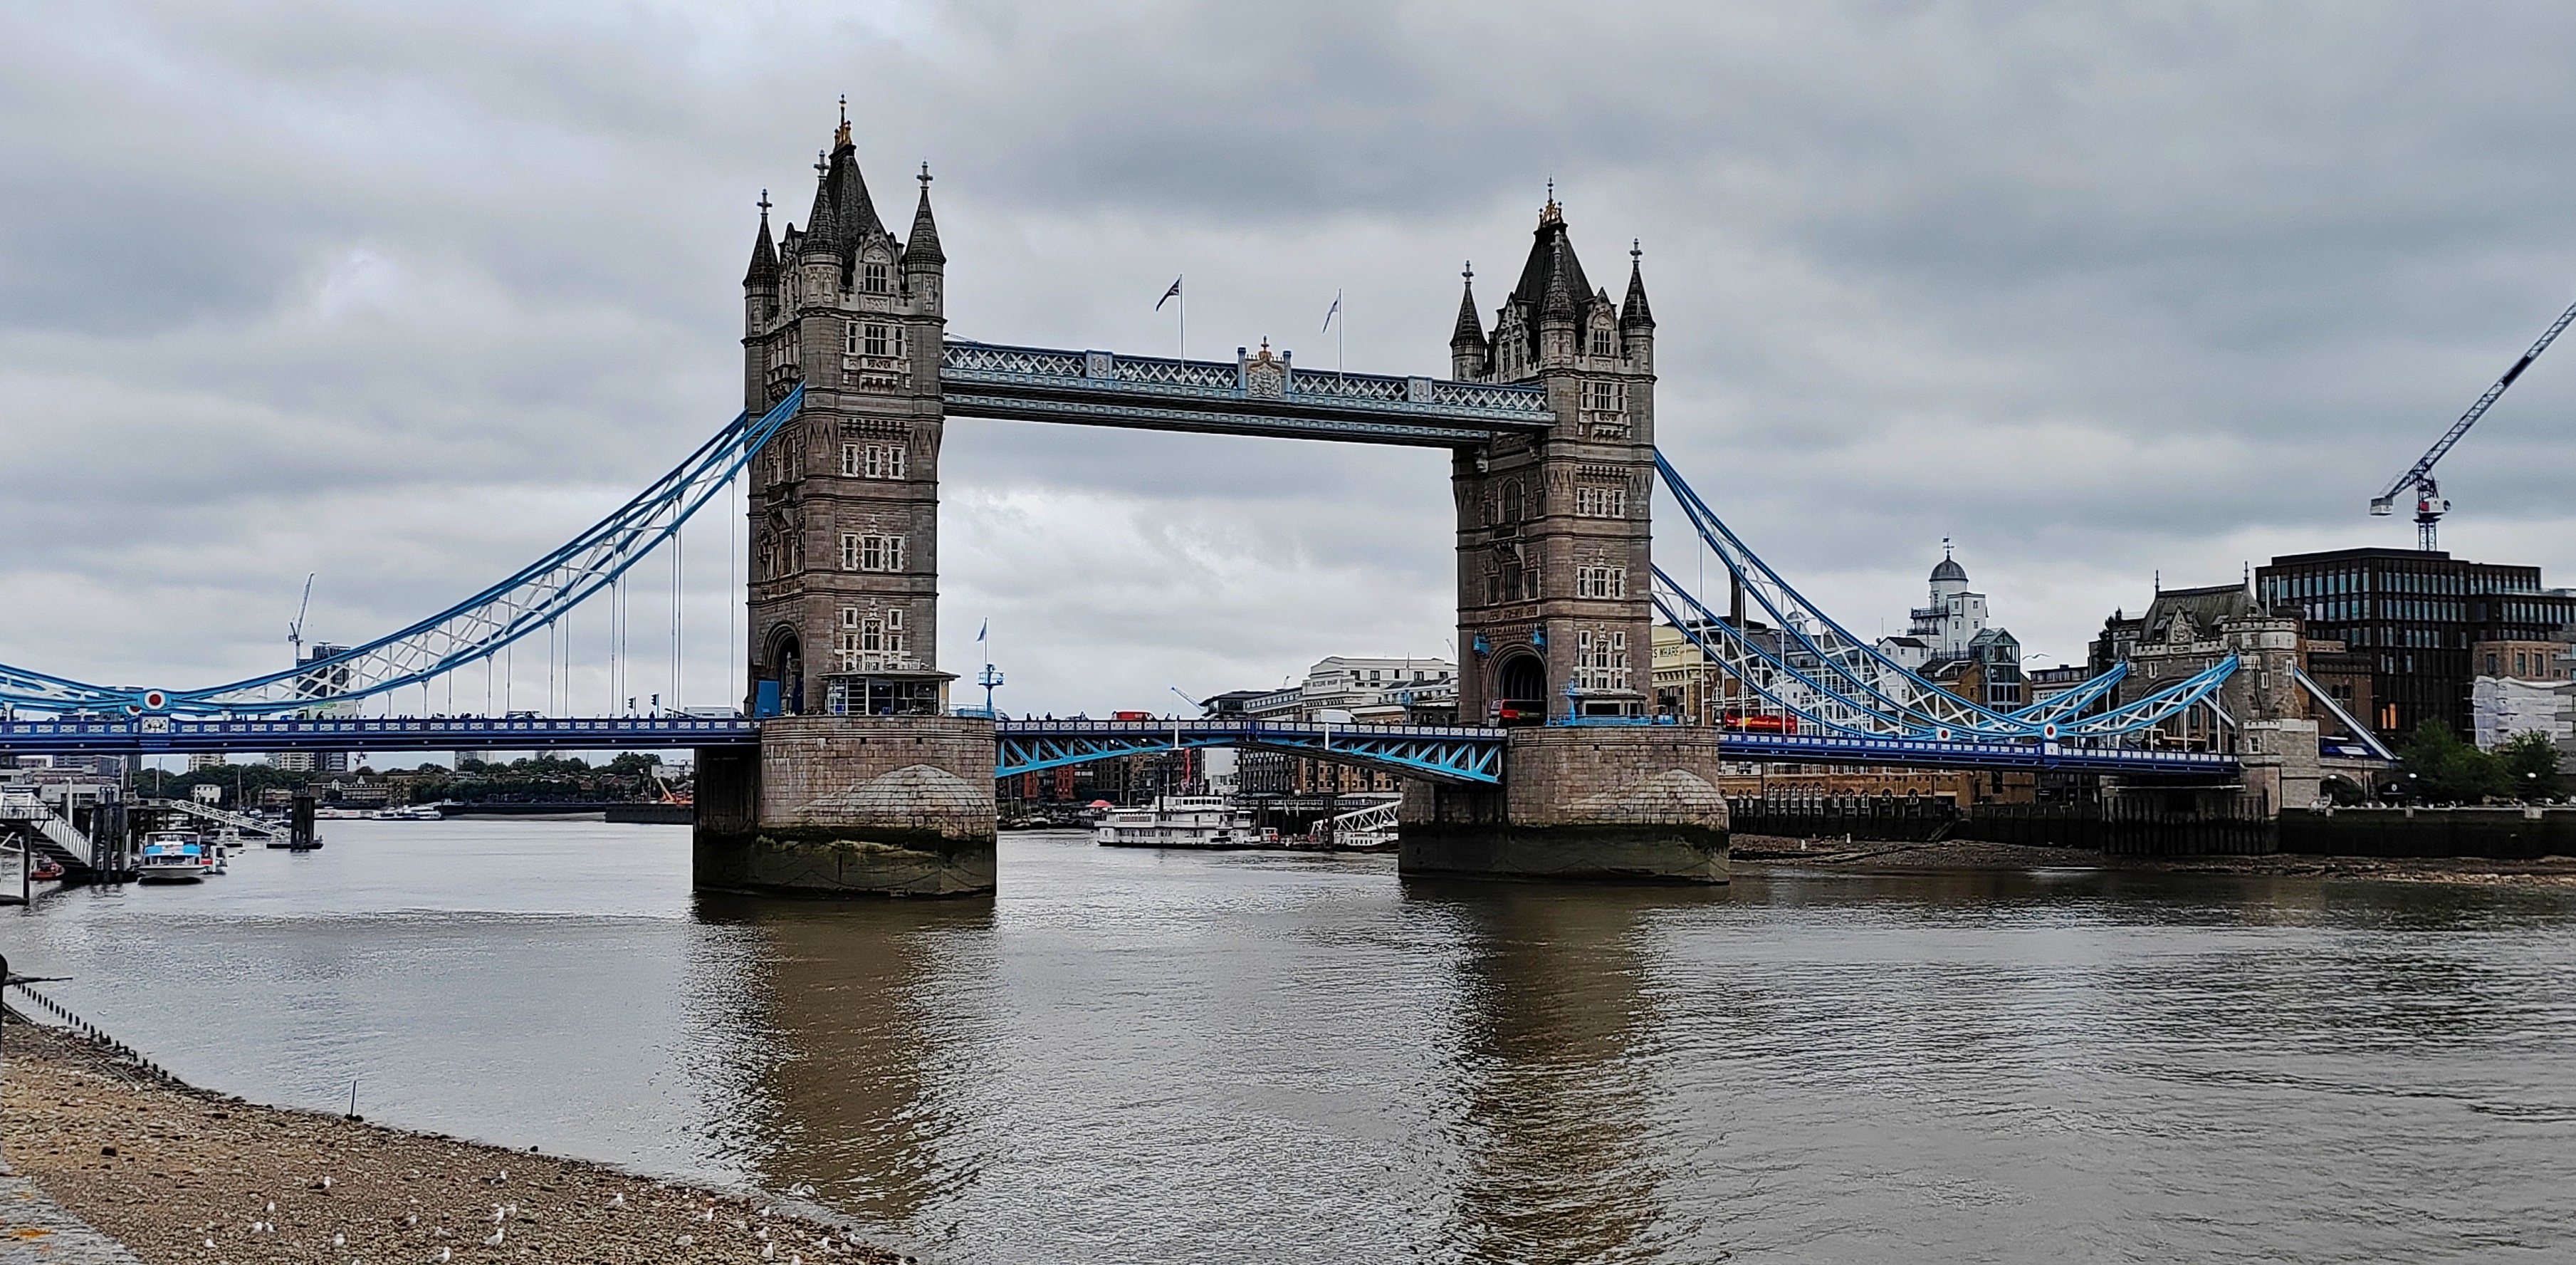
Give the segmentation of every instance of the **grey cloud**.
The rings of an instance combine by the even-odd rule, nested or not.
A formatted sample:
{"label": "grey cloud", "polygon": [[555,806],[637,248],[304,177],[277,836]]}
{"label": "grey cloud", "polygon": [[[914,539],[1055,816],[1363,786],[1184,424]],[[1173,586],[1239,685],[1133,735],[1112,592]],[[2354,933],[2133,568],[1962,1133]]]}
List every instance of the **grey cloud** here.
{"label": "grey cloud", "polygon": [[[2143,602],[2150,574],[2210,583],[2269,551],[2407,540],[2360,509],[2571,296],[2568,61],[2576,20],[2550,6],[1637,5],[1021,6],[837,7],[17,5],[0,27],[0,445],[38,471],[0,502],[0,661],[119,679],[215,676],[274,664],[281,603],[319,566],[334,637],[391,629],[525,562],[665,467],[735,408],[737,278],[759,187],[800,220],[835,93],[848,91],[877,200],[900,219],[914,160],[933,162],[957,334],[1161,352],[1175,332],[1151,298],[1187,270],[1195,355],[1271,336],[1313,365],[1332,350],[1312,329],[1335,288],[1349,291],[1354,369],[1441,368],[1460,258],[1476,257],[1488,310],[1509,285],[1545,178],[1558,178],[1591,273],[1615,290],[1626,240],[1641,236],[1661,331],[1663,443],[1749,539],[1861,631],[1903,612],[1945,533],[2032,648],[2071,655],[2110,606]],[[1439,652],[1447,635],[1448,503],[1439,454],[962,422],[950,428],[944,656],[961,663],[980,610],[1011,628],[1016,706],[1095,710],[1160,694],[1167,663],[1224,684],[1263,683],[1334,650]],[[2446,467],[2455,542],[2567,575],[2576,365],[2545,360]],[[726,674],[722,523],[702,522],[690,537],[690,680]],[[1692,557],[1667,521],[1661,553]]]}

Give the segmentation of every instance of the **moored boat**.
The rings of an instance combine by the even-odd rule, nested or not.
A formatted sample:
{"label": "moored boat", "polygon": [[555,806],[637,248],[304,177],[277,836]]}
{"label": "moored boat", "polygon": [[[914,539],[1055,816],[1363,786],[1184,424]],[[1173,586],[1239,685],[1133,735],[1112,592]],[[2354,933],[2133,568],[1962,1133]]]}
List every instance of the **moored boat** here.
{"label": "moored boat", "polygon": [[1219,796],[1159,796],[1150,807],[1110,809],[1095,824],[1095,842],[1102,846],[1213,849],[1232,849],[1275,846],[1277,833],[1254,827],[1251,814],[1237,807],[1230,798]]}
{"label": "moored boat", "polygon": [[147,832],[138,862],[137,879],[145,883],[174,883],[202,881],[209,871],[210,863],[205,845],[195,832],[170,830]]}

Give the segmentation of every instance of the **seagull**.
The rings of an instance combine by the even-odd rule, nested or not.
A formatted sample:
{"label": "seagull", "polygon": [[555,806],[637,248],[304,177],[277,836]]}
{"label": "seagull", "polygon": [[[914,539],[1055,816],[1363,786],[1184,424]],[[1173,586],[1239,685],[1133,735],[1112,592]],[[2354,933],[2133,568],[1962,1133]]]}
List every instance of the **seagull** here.
{"label": "seagull", "polygon": [[506,1231],[504,1227],[497,1227],[492,1233],[482,1241],[484,1246],[491,1247],[498,1247],[504,1243]]}
{"label": "seagull", "polygon": [[760,1255],[763,1260],[773,1259],[775,1255],[775,1243],[765,1243],[762,1248]]}
{"label": "seagull", "polygon": [[346,1245],[345,1235],[335,1233],[332,1240],[332,1245],[335,1249],[343,1247]]}
{"label": "seagull", "polygon": [[419,1217],[416,1212],[407,1214],[406,1221],[406,1226],[416,1227],[419,1223]]}
{"label": "seagull", "polygon": [[693,1246],[695,1242],[694,1236],[684,1234],[677,1236],[676,1245],[683,1247]]}
{"label": "seagull", "polygon": [[612,1208],[623,1208],[626,1202],[623,1193],[617,1193],[612,1195],[608,1205]]}
{"label": "seagull", "polygon": [[452,1249],[442,1247],[440,1254],[437,1259],[440,1263],[449,1262],[452,1258]]}

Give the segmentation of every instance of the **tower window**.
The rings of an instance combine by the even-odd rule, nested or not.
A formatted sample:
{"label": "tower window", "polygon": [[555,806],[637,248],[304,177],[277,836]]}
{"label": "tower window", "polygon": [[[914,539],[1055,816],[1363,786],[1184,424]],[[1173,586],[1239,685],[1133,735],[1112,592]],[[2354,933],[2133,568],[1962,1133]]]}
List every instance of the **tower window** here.
{"label": "tower window", "polygon": [[1590,354],[1596,357],[1607,358],[1615,358],[1619,353],[1617,333],[1607,326],[1597,326],[1590,331]]}
{"label": "tower window", "polygon": [[841,537],[841,565],[844,570],[885,572],[904,570],[907,537],[898,534],[844,533]]}
{"label": "tower window", "polygon": [[882,294],[890,291],[889,267],[883,262],[871,261],[863,264],[863,279],[864,289],[869,293]]}
{"label": "tower window", "polygon": [[869,324],[864,327],[864,342],[863,351],[865,355],[881,357],[891,354],[891,340],[888,326],[877,324]]}
{"label": "tower window", "polygon": [[1583,405],[1585,411],[1608,413],[1619,413],[1625,410],[1625,383],[1613,381],[1593,381],[1585,383]]}
{"label": "tower window", "polygon": [[1578,486],[1575,495],[1576,515],[1583,517],[1625,518],[1625,489],[1618,487]]}
{"label": "tower window", "polygon": [[1630,688],[1631,678],[1627,657],[1624,631],[1585,629],[1577,632],[1577,683],[1580,688],[1598,690],[1625,690]]}
{"label": "tower window", "polygon": [[1610,566],[1583,566],[1576,569],[1577,590],[1575,596],[1581,598],[1616,599],[1624,598],[1625,568]]}

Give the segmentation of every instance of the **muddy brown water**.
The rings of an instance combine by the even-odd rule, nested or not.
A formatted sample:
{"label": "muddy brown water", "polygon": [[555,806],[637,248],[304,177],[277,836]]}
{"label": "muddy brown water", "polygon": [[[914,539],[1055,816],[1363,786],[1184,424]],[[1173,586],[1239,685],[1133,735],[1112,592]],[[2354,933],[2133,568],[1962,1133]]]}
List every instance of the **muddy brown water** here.
{"label": "muddy brown water", "polygon": [[685,828],[549,822],[331,823],[321,853],[255,852],[203,886],[74,891],[0,914],[0,948],[22,972],[76,977],[48,992],[191,1081],[262,1101],[343,1109],[353,1080],[369,1119],[776,1191],[800,1184],[881,1239],[943,1262],[1627,1261],[2512,1260],[2576,1257],[2576,897],[2561,892],[2245,876],[2036,871],[1857,876],[1765,867],[1718,891],[1400,881],[1389,858],[1106,850],[1068,832],[1005,836],[1002,892],[991,900],[824,905],[691,896]]}

